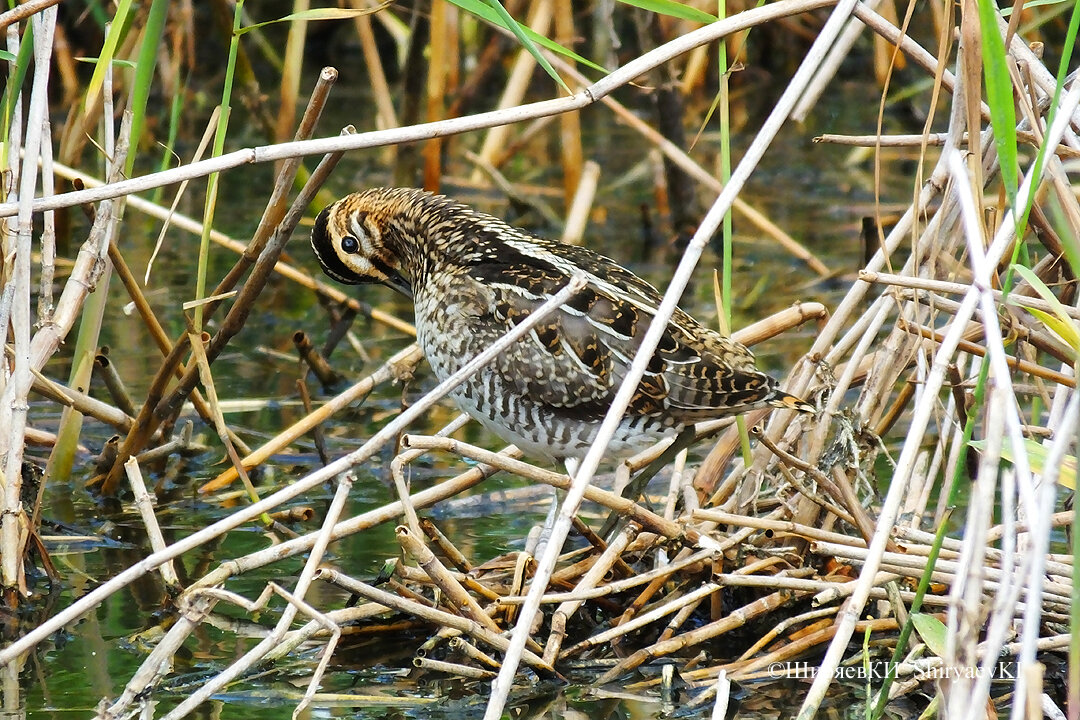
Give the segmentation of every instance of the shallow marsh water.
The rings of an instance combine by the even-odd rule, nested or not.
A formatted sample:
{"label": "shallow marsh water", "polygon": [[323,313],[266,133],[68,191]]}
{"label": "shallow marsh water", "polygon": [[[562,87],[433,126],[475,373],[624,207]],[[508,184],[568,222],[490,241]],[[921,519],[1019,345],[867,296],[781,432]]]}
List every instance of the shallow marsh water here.
{"label": "shallow marsh water", "polygon": [[[861,87],[839,89],[808,127],[789,127],[755,174],[742,196],[805,244],[840,276],[826,281],[757,235],[737,215],[734,278],[736,328],[801,300],[819,300],[831,308],[846,289],[863,256],[860,223],[873,205],[870,163],[843,166],[848,150],[809,143],[820,132],[864,132],[874,125],[875,103],[865,103]],[[105,605],[38,648],[22,668],[20,701],[4,708],[10,716],[61,718],[88,716],[102,697],[116,698],[157,638],[139,635],[160,620],[162,589],[156,577],[147,578],[111,598]],[[304,414],[295,399],[299,369],[292,350],[292,332],[303,328],[319,346],[327,328],[326,316],[311,293],[280,279],[274,281],[231,349],[213,367],[219,395],[225,400],[255,401],[259,408],[229,413],[228,422],[254,446]],[[57,598],[29,603],[21,627],[30,626],[148,553],[144,530],[127,502],[120,511],[103,506],[82,488],[92,471],[89,455],[81,455],[71,479],[51,482],[46,493],[46,535],[78,534],[98,539],[49,542],[65,586]],[[674,261],[670,254],[649,254],[642,248],[639,203],[650,202],[648,175],[622,181],[645,156],[644,142],[612,122],[604,109],[586,110],[584,125],[612,135],[601,160],[604,170],[588,235],[589,246],[632,266],[663,289]],[[375,717],[481,714],[485,693],[448,700],[440,684],[418,685],[395,668],[408,665],[413,646],[373,642],[338,652],[321,690],[372,694],[367,708],[320,703],[311,715]],[[172,458],[168,469],[147,479],[160,485],[158,516],[170,541],[218,519],[226,510],[219,501],[198,496],[194,489],[220,472],[222,452],[212,429],[196,422],[195,439],[209,448],[181,460]],[[206,626],[186,645],[173,674],[155,694],[157,717],[257,641],[262,628],[237,611],[229,633]],[[491,503],[482,512],[440,517],[440,527],[474,557],[484,559],[517,547],[546,508]],[[203,707],[200,714],[239,718],[288,718],[304,687],[310,658],[304,657],[291,678],[288,660],[268,679],[244,680]],[[680,704],[651,693],[586,697],[574,688],[539,687],[525,714],[546,717],[660,717]],[[159,357],[136,319],[117,313],[107,322],[102,339],[134,397],[140,398]],[[193,284],[195,239],[171,234],[149,289],[153,304],[174,321]],[[227,212],[219,213],[218,228],[244,241],[256,223],[267,194],[270,168],[240,168],[224,177]],[[334,420],[327,430],[329,455],[339,457],[400,408],[400,388],[384,388],[352,413]],[[398,550],[390,523],[335,544],[333,559],[352,575],[371,579]],[[370,357],[366,362],[344,343],[334,357],[335,369],[359,378],[408,342],[403,335],[360,318],[353,329]],[[182,558],[180,573],[184,580],[196,579],[225,560],[266,546],[269,541],[259,529],[243,528]],[[391,501],[385,453],[359,471],[345,514],[352,515]],[[259,480],[260,488],[274,488],[306,474],[320,462],[307,437],[270,462]],[[328,186],[334,195],[387,181],[378,150],[345,159]],[[811,344],[815,326],[810,324],[754,348],[763,367],[778,376]],[[159,227],[129,211],[123,243],[128,260],[141,275]],[[711,274],[718,261],[710,250],[700,264],[686,307],[706,323],[715,319]],[[270,576],[288,588],[302,562],[295,559],[229,582],[230,589],[254,597]],[[782,717],[801,692],[793,685],[790,699],[755,696],[751,685],[738,717]],[[493,214],[508,217],[505,201],[497,193],[457,188],[449,181],[444,190]],[[413,486],[460,472],[462,463],[438,459],[413,466]],[[351,290],[370,303],[408,313],[393,292],[379,287]],[[302,227],[287,250],[299,265],[317,273]],[[83,443],[96,453],[112,431],[90,420],[84,426]],[[300,499],[321,518],[332,491],[323,488]],[[52,406],[37,403],[33,415],[36,424],[54,428],[58,414]],[[210,278],[218,278],[234,261],[227,251],[215,248]],[[477,492],[519,487],[525,483],[500,475],[486,482]],[[450,407],[433,412],[421,430],[436,428],[456,414]],[[434,383],[423,367],[408,393],[413,399]],[[496,439],[472,427],[464,436],[486,447],[500,447]],[[886,182],[886,200],[904,201],[908,189]],[[524,182],[558,186],[558,178],[541,170]],[[311,594],[324,600],[338,592],[317,583]],[[126,302],[118,283],[113,282],[114,308]],[[50,368],[54,376],[67,375],[55,362]],[[334,120],[324,121],[324,133],[333,132]],[[734,146],[743,147],[750,137],[738,136]],[[857,703],[840,712],[860,712]],[[557,228],[537,231],[557,236]]]}

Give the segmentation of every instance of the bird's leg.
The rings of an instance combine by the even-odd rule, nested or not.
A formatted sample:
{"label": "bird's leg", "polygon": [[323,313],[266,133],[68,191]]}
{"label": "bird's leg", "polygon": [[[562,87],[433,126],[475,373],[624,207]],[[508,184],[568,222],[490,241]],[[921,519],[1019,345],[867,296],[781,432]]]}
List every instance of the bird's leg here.
{"label": "bird's leg", "polygon": [[[543,525],[539,538],[534,556],[538,558],[542,556],[552,531],[558,514],[559,498],[559,493],[557,489],[552,487],[552,495],[551,504]],[[576,458],[566,458],[564,461],[568,476],[573,480],[580,464],[580,459]]]}

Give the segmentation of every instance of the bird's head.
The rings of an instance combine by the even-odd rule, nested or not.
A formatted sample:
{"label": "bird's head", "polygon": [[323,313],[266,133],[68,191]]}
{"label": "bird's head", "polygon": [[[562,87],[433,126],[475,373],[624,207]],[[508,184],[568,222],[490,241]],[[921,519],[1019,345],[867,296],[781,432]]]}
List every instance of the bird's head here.
{"label": "bird's head", "polygon": [[386,196],[378,191],[368,191],[349,195],[328,206],[319,214],[311,235],[311,244],[324,272],[333,279],[346,284],[381,283],[411,297],[413,288],[402,267],[402,256],[390,238],[396,230],[390,226],[394,214]]}

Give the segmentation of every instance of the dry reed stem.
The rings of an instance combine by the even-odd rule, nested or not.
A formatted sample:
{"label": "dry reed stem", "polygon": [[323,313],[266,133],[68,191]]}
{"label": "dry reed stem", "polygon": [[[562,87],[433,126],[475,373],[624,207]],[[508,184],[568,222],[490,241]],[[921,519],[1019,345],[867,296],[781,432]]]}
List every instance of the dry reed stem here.
{"label": "dry reed stem", "polygon": [[[427,118],[429,122],[443,119],[445,110],[446,79],[450,40],[447,19],[449,3],[436,1],[431,4],[428,22],[428,64],[426,76],[426,104]],[[438,192],[440,188],[443,143],[441,137],[433,137],[425,142],[422,149],[423,161],[423,188],[429,191]]]}
{"label": "dry reed stem", "polygon": [[495,678],[496,672],[485,670],[462,664],[436,660],[424,657],[415,657],[413,661],[414,666],[420,669],[443,673],[471,680],[489,680]]}
{"label": "dry reed stem", "polygon": [[[274,266],[275,272],[339,304],[344,304],[376,321],[410,335],[416,335],[413,326],[388,313],[367,306],[339,289],[315,280],[311,275],[279,260]],[[202,235],[203,226],[201,222],[180,213],[171,212],[167,209],[135,195],[127,195],[127,203],[129,207],[166,222],[170,225],[196,235]],[[77,179],[87,187],[96,188],[105,184],[99,179],[71,168],[57,164],[57,175],[71,179]],[[245,254],[248,246],[233,239],[221,232],[212,229],[209,234],[211,241],[238,254]],[[161,344],[155,333],[155,341]]]}
{"label": "dry reed stem", "polygon": [[42,375],[39,371],[34,370],[31,390],[65,407],[70,407],[87,416],[92,417],[117,429],[125,432],[131,428],[134,419],[116,408],[85,394],[71,389]]}
{"label": "dry reed stem", "polygon": [[[391,93],[376,44],[375,36],[372,27],[370,14],[362,14],[354,19],[362,51],[377,109],[376,126],[380,129],[399,127]],[[358,9],[366,4],[363,0],[352,0],[353,7]]]}
{"label": "dry reed stem", "polygon": [[402,525],[396,529],[397,539],[406,555],[419,565],[435,585],[441,590],[452,605],[465,617],[496,633],[502,631],[458,581],[423,543],[422,536],[412,533]]}
{"label": "dry reed stem", "polygon": [[[705,187],[719,195],[723,187],[714,174],[704,169],[681,148],[669,140],[611,96],[605,96],[600,100],[613,111],[621,123],[636,131],[652,144],[669,160]],[[795,257],[803,261],[822,277],[830,276],[831,272],[825,264],[802,245],[742,198],[735,198],[733,208],[747,219],[758,229],[777,242]],[[583,88],[588,84],[587,78],[559,57],[549,54],[549,59],[555,67],[567,73]]]}
{"label": "dry reed stem", "polygon": [[[578,199],[590,183],[595,185],[596,177],[590,178],[590,174],[598,176],[599,166],[590,169],[592,161],[584,162],[580,116],[577,112],[562,114],[559,119],[559,145],[563,179],[563,198],[567,213],[568,219],[574,217],[574,206],[578,203]],[[576,35],[574,24],[574,9],[572,0],[554,0],[554,40],[564,47],[570,48],[574,46]]]}
{"label": "dry reed stem", "polygon": [[[344,473],[338,480],[338,486],[321,528],[315,539],[311,552],[297,581],[295,589],[289,597],[290,601],[272,631],[238,660],[210,679],[165,716],[165,720],[178,720],[258,662],[281,641],[298,612],[302,609],[306,612],[308,607],[303,601],[306,593],[317,572],[326,549],[332,537],[332,530],[344,508],[352,482],[351,473]],[[336,635],[326,649],[326,661],[332,652]]]}
{"label": "dry reed stem", "polygon": [[[22,560],[24,547],[20,537],[20,524],[25,521],[20,500],[22,463],[29,392],[33,383],[33,371],[41,368],[67,334],[89,289],[102,270],[91,261],[99,259],[115,225],[116,216],[105,207],[101,226],[96,223],[80,253],[51,322],[31,336],[30,293],[32,214],[31,206],[36,186],[38,165],[48,109],[48,83],[57,10],[54,6],[33,17],[34,37],[34,66],[21,167],[13,182],[18,183],[14,247],[5,247],[5,258],[14,255],[3,296],[10,299],[9,319],[14,343],[14,365],[0,395],[0,455],[4,460],[3,477],[3,510],[0,525],[0,581],[9,600],[13,600],[16,588],[23,592]],[[122,131],[120,146],[111,160],[121,166],[127,150],[126,134]],[[5,222],[5,246],[9,242],[11,226]],[[18,162],[18,148],[14,148],[12,163]],[[4,322],[4,338],[9,326]]]}
{"label": "dry reed stem", "polygon": [[[827,133],[813,138],[813,142],[861,147],[902,147],[943,146],[947,133],[932,133],[921,135],[892,134],[888,135],[844,135]],[[1043,144],[1037,134],[1029,131],[1018,130],[1016,134],[1018,141],[1037,146]],[[1080,151],[1064,145],[1059,145],[1052,150],[1054,154],[1062,158],[1080,158]],[[968,136],[965,132],[962,139],[966,142]]]}
{"label": "dry reed stem", "polygon": [[705,508],[694,511],[693,516],[694,520],[706,520],[717,524],[734,526],[751,529],[757,529],[774,533],[789,534],[808,539],[828,541],[834,543],[847,544],[857,547],[865,547],[865,541],[861,538],[828,531],[817,527],[812,527],[789,521],[781,521]]}
{"label": "dry reed stem", "polygon": [[[134,494],[134,502],[143,520],[152,551],[158,552],[164,549],[166,545],[153,508],[153,501],[146,489],[137,457],[131,457],[125,464],[125,469]],[[166,587],[175,592],[180,589],[181,585],[172,562],[168,561],[160,566],[161,575]]]}
{"label": "dry reed stem", "polygon": [[[189,589],[219,585],[229,578],[308,551],[314,544],[315,534],[311,533],[226,562],[194,583]],[[469,470],[436,486],[417,493],[411,497],[411,502],[415,508],[428,507],[460,493],[476,485],[497,471],[493,467],[482,465]],[[342,522],[333,528],[332,539],[337,540],[381,524],[394,521],[401,516],[403,509],[401,501],[396,501]]]}
{"label": "dry reed stem", "polygon": [[[681,571],[692,567],[712,558],[715,553],[711,550],[701,550],[671,562],[668,566],[637,574],[627,579],[610,582],[606,585],[590,590],[546,594],[541,598],[544,604],[559,603],[574,600],[589,600],[619,593],[641,585],[658,581],[665,582]],[[499,603],[507,605],[519,605],[525,603],[526,597],[511,595],[500,598]]]}
{"label": "dry reed stem", "polygon": [[[994,303],[1000,303],[999,297],[991,295],[988,284],[996,279],[994,264],[989,258],[979,256],[978,249],[972,250],[970,258],[961,263],[955,258],[963,258],[964,248],[956,244],[956,226],[961,220],[968,223],[967,240],[972,241],[976,237],[972,230],[977,213],[957,205],[956,198],[969,191],[958,186],[947,194],[941,210],[933,216],[926,231],[917,234],[914,257],[897,276],[902,280],[906,276],[941,269],[943,273],[966,269],[969,263],[973,269],[981,268],[983,275],[975,285],[961,287],[965,302],[957,304],[942,303],[939,298],[930,298],[932,305],[929,310],[918,298],[883,293],[876,298],[869,312],[859,317],[859,303],[867,291],[872,274],[882,267],[889,253],[899,245],[921,208],[937,190],[946,175],[949,151],[958,143],[956,131],[962,128],[955,122],[951,125],[947,149],[933,179],[923,189],[902,225],[906,226],[903,231],[890,233],[885,249],[868,266],[868,272],[858,280],[845,300],[846,305],[825,324],[821,337],[830,336],[826,343],[819,336],[820,352],[808,358],[797,381],[809,383],[819,369],[824,376],[830,371],[827,362],[844,359],[846,363],[827,411],[829,419],[843,407],[845,391],[864,375],[868,378],[862,395],[854,406],[852,415],[861,421],[875,424],[885,432],[890,427],[881,419],[899,377],[912,377],[914,382],[906,382],[905,387],[911,388],[915,405],[913,413],[919,421],[910,439],[901,451],[901,465],[893,483],[902,489],[891,489],[882,512],[882,522],[869,543],[871,550],[861,550],[863,556],[881,568],[911,574],[899,561],[904,560],[920,570],[928,549],[925,544],[908,548],[919,558],[894,557],[880,552],[890,540],[881,541],[881,533],[897,514],[894,493],[901,493],[906,483],[911,483],[913,497],[905,499],[904,510],[920,514],[925,509],[931,488],[930,482],[944,467],[946,473],[951,472],[959,445],[951,436],[958,421],[962,423],[965,399],[949,395],[947,403],[941,403],[940,392],[943,382],[937,375],[953,377],[955,366],[951,359],[952,351],[970,349],[958,338],[972,327],[983,327],[986,338],[986,351],[994,379],[1009,371],[1003,369],[1002,331],[995,323],[997,310]],[[845,583],[841,590],[825,581],[807,580],[803,578],[742,577],[730,576],[748,584],[774,582],[768,588],[796,587],[785,583],[809,582],[817,584],[798,587],[801,592],[826,591],[832,599],[854,595],[838,618],[838,624],[830,631],[836,635],[833,647],[844,644],[840,635],[847,630],[848,617],[857,603],[886,596],[882,590],[871,587],[860,597],[867,577],[872,584],[891,580],[896,576],[865,570],[858,581]],[[984,503],[980,510],[981,541],[967,539],[943,555],[937,570],[940,578],[956,577],[949,574],[949,560],[955,564],[958,552],[981,551],[979,556],[966,555],[972,569],[985,575],[970,587],[980,590],[995,587],[987,583],[986,567],[988,562],[1009,565],[1009,553],[1016,552],[1013,543],[1021,524],[1009,520],[998,532],[1006,537],[1004,551],[986,547],[991,537]],[[806,438],[797,454],[789,448],[800,439],[798,427],[781,428],[787,418],[776,418],[770,426],[770,431],[779,433],[772,443],[786,453],[801,458],[806,473],[816,469],[825,449],[825,441],[835,428],[823,419],[819,430]],[[952,349],[939,349],[932,363],[925,353],[932,347],[904,330],[910,324],[935,324],[934,316],[929,312],[954,315],[958,318],[967,315],[965,321],[954,320],[941,337],[944,345],[952,344]],[[999,389],[997,395],[991,395],[989,405],[995,421],[1004,421],[1004,416],[1008,416],[1010,432],[1005,442],[1018,443],[1027,427],[1017,417],[1013,392]],[[1019,592],[1021,575],[1025,572],[1037,588],[1046,572],[1058,572],[1071,569],[1064,565],[1045,565],[1047,554],[1043,552],[1016,569],[1014,586]],[[1044,618],[1056,617],[1052,610],[1062,601],[1065,585],[1049,585],[1044,588],[1049,591],[1043,601],[1008,607],[1013,613],[1019,607],[1026,613],[1042,613]],[[860,451],[855,442],[855,428],[845,420],[837,418],[839,444],[854,467],[851,477],[859,478]],[[1051,417],[1059,419],[1077,414],[1075,391],[1056,386],[1053,390],[1053,409]],[[1007,473],[1004,477],[1003,494],[1020,492],[1025,510],[1046,502],[1046,495],[1038,499],[1021,477],[1020,483]],[[757,487],[769,461],[768,443],[757,450],[755,465],[744,483],[744,488]],[[985,461],[985,469],[981,474],[986,484],[978,490],[983,494],[982,501],[993,494],[995,483],[991,470],[997,466],[996,462]],[[920,448],[914,449],[928,430],[931,418],[937,426],[939,435],[930,454]],[[988,175],[993,171],[992,145],[989,135],[970,139],[987,149],[987,164],[977,170]],[[580,602],[584,599],[610,593],[611,584],[588,592],[566,594],[564,602]],[[1048,512],[1036,513],[1035,532],[1042,537],[1053,521]],[[730,524],[741,523],[746,516],[695,514],[698,519],[711,519]],[[552,580],[572,577],[593,562],[588,560],[576,566],[551,575]],[[997,635],[990,642],[978,647],[969,647],[964,652],[991,654]],[[745,537],[756,532],[752,529],[758,518],[745,519],[747,525],[737,535]],[[866,546],[856,538],[844,537],[842,543],[850,553],[852,547]],[[1066,453],[1066,443],[1055,435],[1054,453]],[[1035,620],[1026,624],[1037,639],[1040,624],[1036,615]],[[815,635],[815,646],[832,637],[832,633]],[[337,538],[340,529],[352,521],[338,524],[328,532]],[[964,596],[969,603],[984,596],[974,591]],[[1002,250],[996,238],[990,250],[1001,256]],[[802,537],[805,525],[791,524],[787,529],[796,528]],[[879,336],[881,329],[886,329],[888,336],[883,345]],[[910,593],[899,593],[902,602],[910,602]],[[967,370],[969,376],[978,373],[977,363]],[[803,713],[811,712],[814,706],[811,697]],[[1062,428],[1061,422],[1048,422],[1047,427]],[[1025,646],[1031,647],[1031,635],[1026,635]],[[975,319],[982,325],[970,325],[966,319]],[[789,478],[794,482],[799,471],[792,471]],[[290,545],[288,552],[294,552],[301,544]],[[860,623],[853,623],[853,628],[870,627]],[[554,596],[546,595],[541,600],[547,603]],[[927,602],[940,602],[942,598],[928,598]],[[1037,640],[1034,647],[1044,647],[1042,640]],[[906,403],[894,403],[894,407],[902,409]],[[521,598],[511,598],[508,603],[521,602]],[[873,626],[879,630],[890,626],[884,624]],[[977,687],[966,690],[977,695]],[[816,528],[806,528],[817,533],[824,532]],[[960,180],[961,172],[955,172],[953,176]],[[814,367],[823,357],[826,363]],[[397,503],[398,510],[409,505]],[[671,602],[670,596],[658,602]],[[1001,592],[1002,597],[1011,597],[1007,592]],[[685,636],[669,640],[687,640]],[[980,707],[976,701],[968,707]],[[833,466],[834,473],[839,471],[838,466]],[[976,183],[981,183],[976,172]],[[836,339],[847,328],[841,339]],[[524,619],[518,625],[527,625]],[[766,500],[773,502],[771,494]],[[738,470],[731,477],[740,475]]]}
{"label": "dry reed stem", "polygon": [[[498,110],[509,110],[520,107],[525,94],[531,83],[532,74],[537,62],[525,48],[520,48],[511,67],[504,89],[496,105]],[[509,136],[509,127],[503,123],[490,129],[483,141],[479,155],[482,160],[492,164],[496,156],[507,144]],[[532,0],[526,24],[536,32],[546,36],[553,17],[553,0]],[[481,178],[477,169],[473,175],[472,180],[477,183]]]}
{"label": "dry reed stem", "polygon": [[714,583],[707,583],[681,596],[676,592],[670,593],[652,609],[614,627],[585,639],[566,649],[561,657],[569,658],[579,654],[593,647],[613,641],[688,606],[693,606],[722,589],[721,585]]}
{"label": "dry reed stem", "polygon": [[[893,574],[916,578],[920,578],[926,568],[924,556],[911,556],[902,552],[885,552],[881,559],[882,568]],[[836,545],[822,541],[815,541],[811,547],[811,551],[820,555],[840,558],[858,563],[864,561],[868,553],[865,549],[844,545]],[[988,588],[981,602],[993,601],[998,591],[1005,585],[1000,581],[1005,580],[1005,573],[1000,569],[985,563],[986,558],[982,558],[983,564],[979,565],[980,582]],[[963,557],[953,561],[940,557],[935,564],[932,581],[952,585],[967,566]],[[1058,576],[1057,581],[1044,581],[1043,590],[1050,599],[1050,604],[1067,605],[1072,592],[1071,581],[1065,576]]]}
{"label": "dry reed stem", "polygon": [[420,522],[421,528],[424,534],[437,545],[441,553],[462,573],[468,573],[473,569],[473,565],[468,559],[441,531],[429,518],[423,518]]}
{"label": "dry reed stem", "polygon": [[[601,168],[595,161],[588,160],[579,172],[579,180],[569,205],[561,238],[562,242],[575,245],[581,245],[598,184]],[[562,118],[573,117],[572,112],[559,116]],[[559,0],[560,3],[567,0]]]}
{"label": "dry reed stem", "polygon": [[[0,666],[36,644],[53,632],[97,605],[116,591],[160,565],[201,544],[248,521],[286,501],[303,493],[365,460],[451,390],[490,361],[493,357],[531,330],[533,326],[563,303],[583,285],[582,278],[574,277],[568,285],[507,334],[390,422],[358,449],[320,470],[312,473],[291,485],[175,543],[161,553],[155,553],[117,575],[6,647],[0,650]],[[341,528],[333,528],[317,537],[309,548],[318,546],[324,536],[331,539]]]}
{"label": "dry reed stem", "polygon": [[[263,236],[254,235],[251,246],[261,245],[258,258],[235,300],[206,348],[207,363],[212,363],[244,325],[253,305],[261,293],[275,264],[296,225],[320,187],[341,157],[341,153],[331,153],[324,157],[309,177],[289,208],[264,243],[259,242]],[[102,488],[103,493],[109,494],[113,491],[118,470],[127,457],[142,450],[150,435],[161,421],[176,414],[199,380],[199,367],[189,366],[178,382],[167,395],[154,402],[155,396],[148,397],[132,429],[125,438],[119,450],[117,459]],[[231,282],[239,278],[231,270],[214,291],[214,296],[232,289]],[[158,378],[170,375],[170,356],[158,371]],[[186,346],[182,339],[174,346],[173,353],[180,353]],[[276,214],[269,204],[264,216]],[[243,256],[234,266],[233,270],[245,264]],[[209,318],[213,311],[213,305],[206,310],[205,317]]]}
{"label": "dry reed stem", "polygon": [[133,402],[116,368],[110,360],[107,353],[100,349],[94,358],[94,376],[105,385],[111,398],[119,410],[129,416],[134,416],[136,412]]}
{"label": "dry reed stem", "polygon": [[111,720],[123,717],[128,707],[170,667],[174,656],[188,636],[195,630],[210,613],[217,600],[207,597],[195,597],[191,598],[181,598],[176,620],[132,676],[121,693],[112,704],[98,714],[104,720]]}
{"label": "dry reed stem", "polygon": [[[333,584],[367,599],[385,606],[414,615],[436,625],[448,627],[468,635],[498,650],[505,652],[509,641],[500,634],[492,632],[475,621],[404,599],[394,594],[383,591],[329,568],[323,568],[317,573],[317,578]],[[554,670],[538,656],[526,649],[521,658],[530,666],[550,674],[556,674]]]}
{"label": "dry reed stem", "polygon": [[[459,572],[455,573],[452,572],[453,578],[467,589],[475,593],[486,601],[493,603],[498,602],[502,596],[496,591],[467,574]],[[402,563],[397,563],[394,572],[402,581],[433,586],[434,584],[430,577],[422,570],[408,566]]]}
{"label": "dry reed stem", "polygon": [[[929,406],[926,401],[932,398],[940,386],[939,372],[943,376],[944,366],[938,359],[928,379],[929,385],[917,407],[915,418],[915,428],[904,448],[897,474],[900,478],[894,478],[893,486],[890,490],[890,498],[902,483],[896,480],[906,477],[912,468],[919,435],[928,415]],[[957,335],[959,329],[974,310],[974,296],[969,292],[958,313],[958,318],[948,339],[952,346],[938,353],[938,358],[950,354],[958,339]],[[1008,217],[990,249],[994,262],[999,257],[1010,229]],[[824,666],[826,670],[835,666],[835,662],[839,659],[841,641],[839,633],[837,639],[832,645]],[[821,675],[815,683],[812,695],[804,706],[804,711],[808,711],[817,701],[826,684]],[[866,568],[862,576],[866,578],[875,567],[876,563]],[[881,523],[888,525],[890,516],[886,514]],[[1029,178],[1024,185],[1024,192],[1028,192]],[[844,625],[852,621],[845,618],[840,619]],[[1065,114],[1071,114],[1072,110],[1068,109]],[[858,604],[859,598],[852,598]],[[1052,134],[1049,142],[1054,142]]]}
{"label": "dry reed stem", "polygon": [[[612,541],[578,583],[574,592],[590,589],[598,585],[608,573],[627,546],[637,535],[641,528],[634,523],[629,523]],[[560,650],[567,633],[566,626],[570,619],[585,602],[581,599],[564,601],[551,616],[551,630],[544,648],[544,660],[552,665],[561,657]]]}
{"label": "dry reed stem", "polygon": [[[432,137],[463,133],[579,109],[593,103],[647,71],[691,49],[738,31],[782,17],[804,13],[834,4],[832,0],[785,0],[764,7],[751,9],[683,35],[637,58],[571,97],[544,101],[458,118],[383,131],[377,131],[349,136],[290,142],[239,150],[197,163],[101,186],[35,199],[31,205],[33,212],[98,202],[108,198],[118,197],[253,163],[271,162],[291,158],[413,142]],[[17,208],[14,203],[0,203],[0,218],[16,214]]]}
{"label": "dry reed stem", "polygon": [[460,636],[450,638],[447,644],[450,649],[461,652],[468,658],[495,669],[499,668],[499,664],[495,659],[479,650],[472,644]]}
{"label": "dry reed stem", "polygon": [[61,0],[28,0],[0,14],[0,31],[4,31],[10,26],[23,20],[31,17],[51,6],[58,4]]}
{"label": "dry reed stem", "polygon": [[[965,295],[971,287],[966,284],[919,277],[912,277],[880,272],[860,271],[859,279],[868,282],[889,285],[916,290],[925,290],[940,294]],[[1035,308],[1051,314],[1055,308],[1043,299],[1023,294],[1027,287],[1026,282],[1018,283],[1009,294],[1007,305]],[[1064,305],[1064,312],[1076,320],[1080,320],[1080,309]],[[990,291],[996,303],[1005,303],[1005,299],[1001,291],[991,287]]]}
{"label": "dry reed stem", "polygon": [[[783,124],[797,99],[814,73],[824,51],[834,40],[847,18],[854,0],[841,0],[822,29],[802,64],[732,174],[728,182],[704,218],[688,245],[630,367],[595,437],[593,446],[582,460],[552,530],[549,545],[539,561],[526,604],[522,606],[521,615],[514,631],[511,646],[498,677],[493,684],[484,720],[496,720],[500,717],[513,680],[518,654],[523,647],[560,550],[591,479],[651,357],[708,240],[716,232],[746,180]],[[788,416],[792,414],[781,412],[775,415]]]}
{"label": "dry reed stem", "polygon": [[[542,469],[521,461],[512,459],[454,439],[425,436],[406,435],[401,438],[402,447],[426,450],[442,450],[494,466],[533,481],[542,483],[563,490],[569,490],[573,481],[566,475]],[[633,502],[608,491],[590,486],[583,493],[584,498],[602,505],[641,525],[670,539],[686,541],[693,546],[706,540],[700,533],[645,509]]]}
{"label": "dry reed stem", "polygon": [[[1021,372],[1056,383],[1065,387],[1076,388],[1076,378],[1063,373],[1045,368],[1037,364],[1006,355],[1004,361],[1008,367]],[[945,335],[923,325],[913,326],[903,322],[900,327],[914,335],[932,340],[939,344],[944,340]],[[988,352],[987,348],[967,340],[962,339],[957,342],[957,346],[960,351],[985,358]]]}
{"label": "dry reed stem", "polygon": [[712,639],[745,625],[748,621],[773,611],[806,594],[801,592],[780,591],[773,593],[733,610],[725,617],[668,640],[662,641],[638,650],[601,675],[596,682],[600,684],[612,681],[627,671],[631,670],[652,659],[669,655]]}
{"label": "dry reed stem", "polygon": [[[360,398],[366,397],[377,386],[408,374],[424,358],[417,344],[411,344],[393,356],[377,370],[326,402],[315,411],[300,419],[242,459],[242,466],[247,469],[257,467],[271,456],[287,447],[293,442]],[[235,468],[230,468],[199,488],[200,494],[214,492],[226,487],[238,476]]]}

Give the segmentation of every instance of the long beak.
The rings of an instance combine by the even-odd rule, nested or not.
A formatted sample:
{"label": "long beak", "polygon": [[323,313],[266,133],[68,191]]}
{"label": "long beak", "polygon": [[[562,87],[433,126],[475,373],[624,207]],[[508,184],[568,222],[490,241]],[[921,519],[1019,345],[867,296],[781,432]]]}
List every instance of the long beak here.
{"label": "long beak", "polygon": [[398,272],[389,273],[388,279],[384,282],[387,286],[401,293],[412,300],[413,292],[410,283]]}

